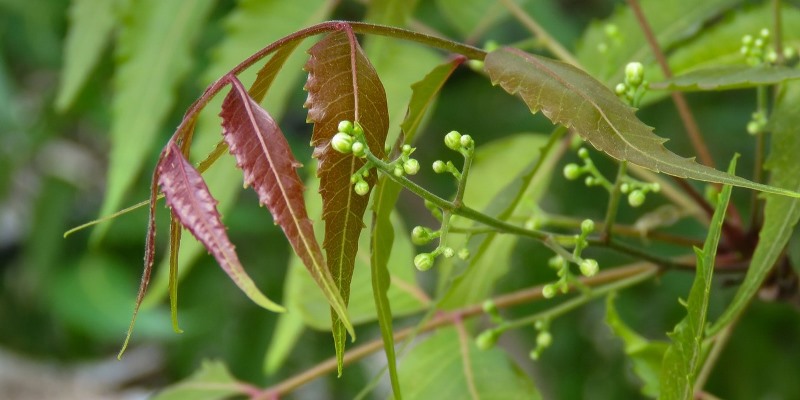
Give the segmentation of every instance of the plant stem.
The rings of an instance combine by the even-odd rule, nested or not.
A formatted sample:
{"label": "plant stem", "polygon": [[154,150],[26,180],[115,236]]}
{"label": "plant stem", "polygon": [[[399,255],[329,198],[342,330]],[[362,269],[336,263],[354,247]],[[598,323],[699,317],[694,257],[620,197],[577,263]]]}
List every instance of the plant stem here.
{"label": "plant stem", "polygon": [[[283,381],[262,390],[257,396],[253,396],[252,400],[276,399],[317,378],[337,370],[337,359],[333,357],[318,364],[313,367]],[[450,312],[441,313],[419,328],[411,327],[397,331],[394,335],[395,344],[419,332],[426,332],[442,327],[451,325],[460,319],[475,317],[484,313],[482,303],[464,307]],[[580,279],[581,284],[589,287],[593,287],[613,282],[626,280],[631,277],[644,276],[648,277],[656,274],[657,268],[648,263],[640,262],[624,267],[617,268],[601,272],[593,277]],[[543,299],[542,292],[542,285],[495,297],[492,301],[499,308],[506,308]],[[347,351],[344,356],[344,365],[349,365],[383,348],[383,340],[379,338],[375,340],[353,348]]]}
{"label": "plant stem", "polygon": [[501,0],[501,2],[516,19],[521,23],[539,39],[543,46],[559,59],[576,67],[583,69],[577,59],[556,40],[535,20],[520,7],[517,3],[512,0]]}
{"label": "plant stem", "polygon": [[780,65],[784,64],[785,60],[783,52],[782,21],[781,0],[772,0],[772,8],[773,26],[772,33],[774,40],[774,45],[777,56],[777,64]]}
{"label": "plant stem", "polygon": [[604,224],[601,236],[601,240],[607,242],[611,240],[612,234],[612,230],[617,214],[619,206],[619,202],[622,194],[620,190],[623,178],[626,174],[627,168],[627,161],[623,160],[619,164],[617,175],[614,184],[610,193]]}
{"label": "plant stem", "polygon": [[[759,183],[763,182],[763,169],[765,146],[765,138],[766,132],[760,130],[756,134],[755,154],[753,176],[753,181]],[[760,222],[761,218],[760,207],[762,203],[759,199],[758,193],[751,193],[751,211],[749,229],[755,231],[760,230]],[[765,86],[757,86],[756,91],[757,102],[756,109],[756,113],[766,116],[768,107],[768,88]]]}

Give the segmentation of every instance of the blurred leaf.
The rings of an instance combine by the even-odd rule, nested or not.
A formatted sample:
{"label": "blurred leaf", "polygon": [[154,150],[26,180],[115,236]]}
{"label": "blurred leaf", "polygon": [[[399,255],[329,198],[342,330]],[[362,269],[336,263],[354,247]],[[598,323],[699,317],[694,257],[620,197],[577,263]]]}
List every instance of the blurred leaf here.
{"label": "blurred leaf", "polygon": [[[500,349],[479,350],[471,338],[460,338],[455,328],[449,327],[438,330],[420,342],[403,358],[399,367],[401,385],[405,399],[474,399],[476,394],[481,400],[538,399],[542,397],[531,381],[518,370]],[[471,392],[470,387],[474,388],[475,393]]]}
{"label": "blurred leaf", "polygon": [[800,70],[781,66],[764,66],[760,67],[740,66],[721,66],[696,70],[659,82],[650,84],[650,89],[680,91],[697,91],[726,90],[755,87],[780,83],[786,81],[800,78]]}
{"label": "blurred leaf", "polygon": [[[800,218],[800,201],[780,196],[768,196],[766,200],[763,226],[760,232],[758,242],[744,280],[731,303],[719,318],[709,329],[709,335],[715,334],[736,319],[748,305],[783,252]],[[800,124],[800,84],[792,83],[787,86],[779,101],[769,124],[769,128],[772,133],[772,145],[770,155],[765,165],[771,172],[770,181],[772,185],[791,189],[800,190],[800,165],[796,156],[800,153],[800,138],[797,133],[797,128]]]}
{"label": "blurred leaf", "polygon": [[796,197],[800,197],[800,193],[757,183],[697,163],[691,158],[683,158],[669,151],[662,144],[668,140],[654,135],[652,129],[640,121],[636,116],[633,108],[622,102],[612,91],[584,72],[570,65],[510,48],[505,48],[488,54],[485,61],[485,68],[494,84],[499,84],[510,94],[519,94],[534,113],[540,111],[553,122],[571,128],[599,150],[618,160],[625,160],[642,167],[675,176],[709,182],[729,184],[761,191]]}
{"label": "blurred leaf", "polygon": [[[147,161],[157,136],[175,100],[175,91],[192,64],[190,53],[195,38],[203,28],[209,12],[214,4],[214,0],[190,0],[176,1],[142,0],[132,7],[126,17],[118,39],[116,53],[117,68],[114,79],[115,94],[112,103],[113,117],[110,136],[112,145],[109,159],[107,192],[99,215],[108,215],[120,208],[128,190],[135,181]],[[94,231],[94,240],[101,239],[111,224],[107,222]]]}
{"label": "blurred leaf", "polygon": [[[724,185],[719,195],[713,217],[709,225],[709,231],[704,246],[702,250],[695,248],[697,259],[695,277],[686,303],[687,315],[677,324],[672,332],[667,335],[673,340],[664,354],[660,375],[660,388],[659,399],[679,399],[688,400],[694,398],[694,383],[696,375],[702,363],[702,342],[704,338],[713,271],[717,249],[732,189],[731,185]],[[735,172],[737,154],[731,162],[728,170],[731,174]]]}
{"label": "blurred leaf", "polygon": [[118,18],[128,6],[126,0],[74,0],[70,6],[69,15],[70,25],[64,47],[64,65],[61,71],[61,75],[58,96],[55,102],[56,110],[63,111],[69,108],[92,72],[103,54],[109,41],[113,36],[113,31],[119,22]]}
{"label": "blurred leaf", "polygon": [[295,169],[301,165],[294,157],[283,133],[271,116],[258,105],[247,93],[242,85],[235,77],[231,77],[232,88],[223,103],[221,115],[223,122],[223,134],[231,152],[237,158],[237,166],[243,170],[245,184],[252,186],[258,195],[260,203],[269,209],[275,222],[280,225],[294,250],[298,254],[346,328],[353,335],[353,328],[347,315],[346,305],[340,296],[336,284],[326,268],[322,251],[314,235],[314,230],[306,211],[303,195],[304,187]]}
{"label": "blurred leaf", "polygon": [[412,94],[409,101],[407,113],[401,125],[404,134],[408,143],[412,142],[426,113],[430,108],[444,85],[456,68],[464,62],[465,58],[461,57],[457,57],[432,69],[423,79],[411,85]]}
{"label": "blurred leaf", "polygon": [[642,382],[641,394],[651,398],[657,398],[660,392],[659,375],[661,366],[668,343],[660,341],[651,341],[639,335],[624,323],[620,317],[614,305],[616,295],[613,291],[607,298],[606,305],[606,322],[617,337],[623,341],[625,353],[633,363],[633,371]]}
{"label": "blurred leaf", "polygon": [[231,375],[226,366],[222,361],[218,361],[204,360],[200,369],[195,372],[192,376],[182,381],[168,387],[153,397],[152,400],[220,400],[229,398],[238,395],[245,395],[247,392],[247,386],[239,382]]}
{"label": "blurred leaf", "polygon": [[244,270],[233,245],[229,240],[226,231],[216,207],[216,201],[211,195],[201,176],[185,158],[174,142],[170,142],[158,167],[159,177],[158,181],[174,217],[199,240],[216,259],[220,266],[249,298],[258,305],[272,311],[281,312],[285,309],[264,296]]}
{"label": "blurred leaf", "polygon": [[481,33],[492,26],[508,13],[506,10],[499,2],[492,0],[435,0],[441,14],[447,19],[450,24],[460,32],[462,36],[471,36]]}
{"label": "blurred leaf", "polygon": [[[332,2],[325,0],[241,0],[225,20],[226,35],[222,42],[212,51],[212,62],[204,73],[203,85],[213,82],[243,60],[268,44],[294,31],[325,19],[329,15]],[[270,87],[255,90],[254,95],[268,90],[268,94],[262,103],[278,121],[284,113],[287,100],[294,91],[299,89],[299,81],[303,73],[301,68],[307,55],[296,51],[286,61],[275,81],[262,80],[261,85],[269,81]],[[204,174],[205,180],[219,202],[220,212],[225,216],[241,191],[241,180],[230,178],[240,176],[231,157],[224,156]],[[218,96],[207,105],[207,111],[199,115],[193,147],[196,154],[203,158],[220,140],[220,121],[215,111],[221,108],[222,96]],[[203,246],[190,235],[184,235],[181,245],[179,280],[188,273],[196,260],[205,253]],[[160,301],[166,295],[168,279],[166,260],[158,268],[158,272],[143,306],[150,306]],[[256,71],[252,69],[241,74],[239,78],[244,82],[255,77]]]}
{"label": "blurred leaf", "polygon": [[[310,58],[305,66],[309,74],[305,88],[307,92],[308,121],[314,124],[311,144],[314,148],[314,157],[318,159],[317,175],[320,179],[320,194],[323,199],[323,219],[325,223],[325,238],[322,244],[326,251],[328,266],[345,302],[349,301],[350,286],[358,245],[358,238],[364,225],[362,220],[370,197],[356,194],[350,181],[352,175],[365,164],[364,160],[349,154],[342,154],[330,147],[330,140],[337,131],[339,122],[346,119],[362,125],[368,148],[379,158],[384,158],[384,146],[389,125],[386,95],[379,77],[355,39],[355,35],[350,31],[337,31],[329,34],[309,49]],[[346,333],[336,314],[332,314],[333,322],[332,329],[336,346],[340,376]],[[375,174],[371,174],[366,180],[371,189],[375,184]]]}
{"label": "blurred leaf", "polygon": [[[505,221],[513,215],[524,215],[533,211],[529,208],[538,202],[549,179],[549,174],[541,173],[542,167],[555,161],[554,157],[539,157],[539,151],[546,146],[551,147],[562,135],[553,135],[549,141],[542,135],[528,134],[518,134],[477,146],[464,198],[465,204]],[[466,263],[466,270],[456,278],[442,301],[442,307],[452,309],[466,305],[478,303],[490,296],[494,283],[509,271],[511,253],[519,238],[513,235],[501,235],[493,232],[482,235],[475,235],[468,240],[458,241],[458,237],[448,238],[448,246],[468,247],[471,255]],[[468,226],[469,220],[454,217],[450,222],[455,226]],[[443,272],[450,275],[446,267]]]}
{"label": "blurred leaf", "polygon": [[[264,370],[267,375],[273,375],[278,371],[289,356],[305,328],[301,312],[296,302],[297,297],[288,295],[284,297],[284,302],[287,312],[280,314],[276,327],[271,337],[264,361]],[[284,287],[288,288],[296,285],[292,282],[300,278],[297,277],[305,277],[309,274],[301,275],[288,273],[285,282]],[[297,271],[304,272],[299,257],[293,254],[293,261],[297,261]]]}
{"label": "blurred leaf", "polygon": [[[646,65],[654,62],[654,57],[637,21],[630,8],[625,6],[618,8],[612,16],[602,21],[595,22],[585,31],[577,49],[576,56],[585,70],[610,88],[623,81],[625,64],[636,60]],[[703,27],[703,23],[736,4],[742,0],[675,0],[671,1],[653,0],[642,0],[640,4],[661,48],[667,50],[677,43],[694,35]],[[609,26],[615,27],[616,35],[609,35],[607,31]],[[647,79],[651,79],[652,75],[648,75]]]}

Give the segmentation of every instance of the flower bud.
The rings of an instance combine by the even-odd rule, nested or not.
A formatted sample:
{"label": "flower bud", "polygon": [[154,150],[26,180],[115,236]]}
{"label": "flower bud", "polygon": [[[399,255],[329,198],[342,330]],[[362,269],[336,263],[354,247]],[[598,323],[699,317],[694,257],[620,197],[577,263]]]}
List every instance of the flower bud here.
{"label": "flower bud", "polygon": [[354,188],[355,191],[358,195],[363,196],[369,193],[370,188],[368,183],[362,180],[355,183]]}
{"label": "flower bud", "polygon": [[417,174],[420,168],[419,162],[415,159],[410,159],[403,163],[403,168],[406,174],[410,175],[414,175]]}
{"label": "flower bud", "polygon": [[582,233],[587,234],[593,232],[595,228],[595,224],[593,220],[589,219],[586,219],[582,221],[581,225],[581,229]]}
{"label": "flower bud", "polygon": [[563,257],[559,255],[558,255],[551,257],[548,261],[548,266],[553,269],[559,269],[563,267],[565,261]]}
{"label": "flower bud", "polygon": [[627,86],[623,83],[619,83],[615,86],[614,90],[617,95],[624,95],[627,90]]}
{"label": "flower bud", "polygon": [[456,131],[452,131],[445,135],[444,141],[445,145],[449,148],[453,150],[459,150],[461,146],[461,134]]}
{"label": "flower bud", "polygon": [[555,287],[551,284],[546,284],[542,289],[542,296],[547,299],[553,298],[556,294],[557,291]]}
{"label": "flower bud", "polygon": [[443,161],[439,160],[437,160],[433,163],[432,167],[434,172],[440,174],[446,172],[446,165]]}
{"label": "flower bud", "polygon": [[626,65],[625,72],[625,81],[630,85],[635,87],[640,85],[643,81],[644,73],[644,69],[643,65],[639,62],[631,62]]}
{"label": "flower bud", "polygon": [[413,244],[418,245],[424,245],[430,242],[432,238],[430,229],[425,227],[419,226],[413,227],[411,239]]}
{"label": "flower bud", "polygon": [[476,346],[481,350],[487,350],[493,347],[496,343],[499,337],[498,332],[492,329],[482,332],[476,339]]}
{"label": "flower bud", "polygon": [[394,176],[401,177],[404,175],[404,168],[400,164],[396,164],[393,171]]}
{"label": "flower bud", "polygon": [[356,122],[354,125],[352,132],[353,136],[358,137],[360,137],[364,135],[363,127],[358,123]]}
{"label": "flower bud", "polygon": [[470,254],[469,250],[467,248],[463,248],[461,249],[460,249],[457,255],[462,260],[466,260],[469,258]]}
{"label": "flower bud", "polygon": [[455,255],[455,251],[450,247],[445,247],[443,250],[442,254],[443,254],[445,258],[451,258]]}
{"label": "flower bud", "polygon": [[644,203],[645,199],[645,194],[640,190],[633,190],[628,196],[628,202],[631,207],[638,207],[642,205]]}
{"label": "flower bud", "polygon": [[474,142],[470,135],[462,135],[460,139],[460,143],[463,148],[469,148],[473,146]]}
{"label": "flower bud", "polygon": [[580,158],[585,159],[589,158],[589,154],[588,150],[584,147],[581,147],[578,151],[577,153]]}
{"label": "flower bud", "polygon": [[410,155],[413,151],[414,150],[410,145],[406,144],[404,145],[403,145],[401,149],[402,153],[406,155]]}
{"label": "flower bud", "polygon": [[435,257],[430,253],[421,253],[414,257],[414,264],[417,269],[421,271],[425,271],[431,268],[433,265]]}
{"label": "flower bud", "polygon": [[563,174],[567,180],[576,180],[582,175],[582,171],[581,167],[574,163],[570,163],[565,166],[563,170]]}
{"label": "flower bud", "polygon": [[547,331],[540,331],[536,338],[537,347],[541,348],[545,348],[549,347],[552,343],[552,335]]}
{"label": "flower bud", "polygon": [[353,137],[346,133],[338,132],[340,133],[335,134],[331,140],[331,147],[338,152],[345,154],[352,152],[352,146],[354,141]]}
{"label": "flower bud", "polygon": [[579,268],[581,272],[584,276],[589,277],[594,276],[598,272],[599,268],[598,262],[593,259],[584,259],[579,263]]}
{"label": "flower bud", "polygon": [[353,153],[353,155],[357,157],[361,157],[365,156],[366,152],[365,151],[365,145],[361,142],[356,141],[352,144],[351,149]]}
{"label": "flower bud", "polygon": [[352,134],[354,126],[352,122],[347,120],[342,120],[338,125],[338,132],[340,132],[348,134]]}

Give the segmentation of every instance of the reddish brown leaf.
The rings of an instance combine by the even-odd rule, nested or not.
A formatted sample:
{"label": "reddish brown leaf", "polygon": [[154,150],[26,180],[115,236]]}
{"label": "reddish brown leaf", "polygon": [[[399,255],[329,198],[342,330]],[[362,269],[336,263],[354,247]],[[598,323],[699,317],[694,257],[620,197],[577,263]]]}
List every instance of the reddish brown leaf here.
{"label": "reddish brown leaf", "polygon": [[211,195],[202,177],[187,160],[174,142],[170,142],[165,150],[163,157],[157,168],[159,183],[174,217],[199,240],[216,259],[223,269],[249,298],[257,304],[267,309],[278,312],[285,311],[284,308],[268,299],[257,287],[244,270],[239,260],[234,247],[227,236],[226,231],[216,207],[217,202]]}
{"label": "reddish brown leaf", "polygon": [[296,253],[300,257],[338,315],[345,323],[348,329],[352,332],[352,327],[347,316],[346,305],[330,273],[325,267],[325,261],[320,247],[314,235],[313,227],[307,213],[303,196],[303,184],[295,169],[302,165],[293,157],[290,147],[276,122],[248,94],[239,80],[229,75],[232,88],[223,103],[221,113],[224,139],[237,161],[237,166],[243,170],[246,184],[252,186],[259,196],[260,202],[269,209],[276,223],[280,225]]}
{"label": "reddish brown leaf", "polygon": [[[369,149],[380,158],[384,155],[384,145],[388,129],[388,115],[386,94],[377,74],[358,44],[351,30],[333,32],[314,45],[308,52],[311,56],[305,67],[309,74],[305,88],[308,92],[306,106],[308,110],[308,120],[314,123],[311,145],[315,147],[314,154],[319,163],[320,191],[323,201],[323,218],[325,222],[325,237],[323,245],[326,251],[328,266],[346,303],[349,299],[350,285],[360,232],[364,225],[362,221],[368,202],[368,196],[359,196],[352,189],[350,178],[365,162],[349,154],[338,153],[329,146],[331,138],[336,134],[338,123],[343,120],[357,121],[363,126]],[[332,326],[337,352],[340,361],[344,351],[345,333],[341,324],[334,313]],[[375,173],[366,178],[371,188],[375,183]]]}

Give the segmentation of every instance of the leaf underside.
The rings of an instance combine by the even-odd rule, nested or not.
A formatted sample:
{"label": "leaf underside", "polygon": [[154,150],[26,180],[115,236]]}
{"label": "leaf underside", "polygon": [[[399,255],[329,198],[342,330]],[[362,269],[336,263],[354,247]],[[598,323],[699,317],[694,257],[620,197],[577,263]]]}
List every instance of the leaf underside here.
{"label": "leaf underside", "polygon": [[[328,267],[346,304],[349,299],[349,289],[356,254],[359,235],[364,226],[362,221],[368,202],[368,196],[358,196],[351,187],[350,177],[364,164],[364,160],[345,154],[338,153],[329,146],[330,140],[337,131],[338,123],[343,120],[358,121],[363,128],[369,148],[378,157],[384,157],[384,144],[388,130],[388,111],[385,92],[379,78],[358,44],[352,32],[337,31],[328,35],[309,49],[310,58],[305,67],[309,74],[305,88],[308,93],[306,104],[308,111],[308,120],[314,124],[311,144],[314,148],[314,157],[318,159],[318,169],[317,174],[320,179],[320,191],[323,201],[323,219],[325,223],[325,232],[323,246],[326,252]],[[332,313],[333,322],[332,326],[340,373],[346,335],[344,327],[336,314]],[[375,175],[371,174],[366,180],[372,188],[375,184]]]}
{"label": "leaf underside", "polygon": [[255,189],[261,203],[269,209],[276,223],[280,225],[294,250],[299,256],[337,314],[344,323],[348,330],[352,331],[345,305],[333,280],[325,266],[325,261],[320,247],[314,235],[313,227],[306,210],[303,196],[304,186],[296,171],[301,165],[293,156],[289,145],[277,124],[268,113],[253,100],[240,82],[233,76],[228,77],[233,87],[223,102],[221,115],[224,139],[228,145],[230,151],[236,158],[238,167],[243,170],[245,183]]}
{"label": "leaf underside", "polygon": [[800,79],[800,70],[782,66],[769,66],[753,67],[741,65],[724,66],[705,68],[686,73],[661,82],[653,83],[648,87],[652,89],[663,89],[683,91],[704,91],[725,90],[747,88],[780,83],[789,80]]}
{"label": "leaf underside", "polygon": [[493,84],[502,86],[508,93],[520,95],[533,113],[540,111],[552,121],[572,129],[599,150],[618,160],[624,160],[653,171],[660,172],[679,177],[743,187],[761,191],[796,197],[800,197],[798,193],[783,189],[757,183],[696,163],[693,158],[685,158],[669,151],[663,144],[668,140],[655,135],[650,127],[641,122],[635,115],[635,109],[625,104],[610,90],[601,83],[584,72],[568,64],[523,52],[512,48],[503,48],[488,54],[485,60],[485,68]]}

